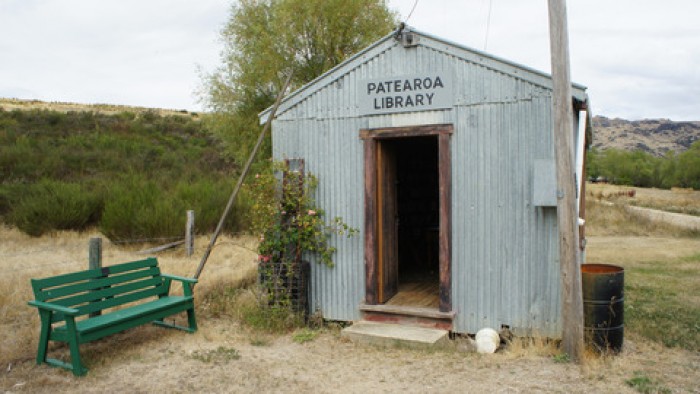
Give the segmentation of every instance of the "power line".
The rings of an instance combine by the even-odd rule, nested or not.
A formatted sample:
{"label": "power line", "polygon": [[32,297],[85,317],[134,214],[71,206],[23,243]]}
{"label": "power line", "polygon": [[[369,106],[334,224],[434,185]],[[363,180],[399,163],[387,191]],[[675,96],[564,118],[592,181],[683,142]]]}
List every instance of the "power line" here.
{"label": "power line", "polygon": [[489,36],[490,24],[493,0],[489,0],[489,4],[488,11],[486,28],[485,37],[484,51],[488,50],[487,49],[488,37]]}
{"label": "power line", "polygon": [[411,10],[406,18],[404,22],[404,24],[406,24],[412,15],[419,1],[420,0],[415,0],[414,4]]}

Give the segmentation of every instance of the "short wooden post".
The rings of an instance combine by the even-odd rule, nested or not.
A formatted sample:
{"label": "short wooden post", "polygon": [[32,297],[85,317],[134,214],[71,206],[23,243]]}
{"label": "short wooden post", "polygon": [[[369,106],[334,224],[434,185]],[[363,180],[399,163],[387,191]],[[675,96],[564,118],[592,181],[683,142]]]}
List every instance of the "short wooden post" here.
{"label": "short wooden post", "polygon": [[[89,243],[89,270],[102,268],[102,239],[98,237],[90,238]],[[90,313],[90,316],[98,316],[102,312],[98,311]]]}
{"label": "short wooden post", "polygon": [[102,267],[102,239],[98,237],[89,239],[89,265],[88,269],[98,269]]}
{"label": "short wooden post", "polygon": [[188,257],[192,256],[194,252],[194,210],[187,210],[187,217],[185,239],[185,244],[186,252]]}

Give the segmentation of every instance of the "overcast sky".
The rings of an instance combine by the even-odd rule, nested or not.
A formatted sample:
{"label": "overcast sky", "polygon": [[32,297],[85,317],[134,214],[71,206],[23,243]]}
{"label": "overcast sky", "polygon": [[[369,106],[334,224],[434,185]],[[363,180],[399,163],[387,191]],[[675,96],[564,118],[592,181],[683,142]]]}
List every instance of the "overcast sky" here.
{"label": "overcast sky", "polygon": [[[88,103],[105,103],[202,111],[195,92],[201,84],[200,70],[211,71],[219,64],[220,43],[219,32],[227,19],[231,0],[0,0],[0,97]],[[676,120],[700,120],[700,2],[696,0],[568,0],[571,67],[573,80],[588,87],[594,114],[631,119],[664,117]],[[420,0],[407,23],[417,29],[548,73],[550,69],[547,0]],[[405,20],[416,0],[389,0],[389,5]]]}

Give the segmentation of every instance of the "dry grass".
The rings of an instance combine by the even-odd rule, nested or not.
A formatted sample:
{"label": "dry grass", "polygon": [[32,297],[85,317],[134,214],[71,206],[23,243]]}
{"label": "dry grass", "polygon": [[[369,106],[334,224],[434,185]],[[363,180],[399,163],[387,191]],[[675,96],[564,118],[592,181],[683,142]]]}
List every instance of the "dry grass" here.
{"label": "dry grass", "polygon": [[[606,184],[589,184],[586,185],[587,191],[587,198],[597,202],[606,201],[624,205],[631,205],[678,213],[700,216],[700,191],[695,191],[691,189],[677,188],[673,188],[669,190],[650,188],[642,188],[612,185]],[[632,197],[623,194],[629,191],[634,191],[634,196]]]}
{"label": "dry grass", "polygon": [[[380,349],[353,344],[340,338],[336,329],[314,331],[312,341],[295,341],[295,334],[265,334],[243,325],[243,309],[255,307],[258,298],[252,290],[240,289],[253,280],[255,239],[224,239],[214,252],[197,289],[200,330],[194,335],[145,326],[82,346],[82,354],[91,370],[87,377],[77,379],[65,371],[33,364],[39,325],[35,310],[25,305],[31,297],[28,279],[85,268],[87,257],[87,241],[93,234],[62,233],[40,238],[28,238],[16,230],[0,228],[0,268],[5,272],[0,281],[7,293],[0,301],[0,330],[11,333],[0,339],[2,370],[12,361],[12,372],[0,372],[0,390],[74,392],[138,390],[143,391],[277,392],[350,392],[503,391],[630,392],[650,389],[658,391],[698,391],[697,376],[700,369],[700,353],[686,345],[668,348],[663,339],[650,340],[644,326],[670,321],[667,316],[628,316],[623,353],[615,356],[588,353],[584,368],[569,362],[554,342],[543,339],[518,339],[494,355],[475,354],[468,339],[455,340],[452,347],[431,352],[400,348]],[[654,223],[646,223],[592,199],[589,208],[587,261],[622,265],[626,271],[627,292],[626,305],[651,304],[655,311],[670,306],[681,322],[700,308],[700,297],[694,289],[700,288],[700,239]],[[186,258],[180,250],[158,256],[165,272],[191,276],[200,259]],[[135,250],[106,244],[104,263],[108,264],[136,259]],[[697,325],[679,334],[697,338]],[[65,348],[53,351],[65,357]],[[207,240],[201,238],[198,243],[205,246]]]}
{"label": "dry grass", "polygon": [[[0,332],[9,333],[0,337],[0,366],[19,360],[34,359],[39,323],[37,311],[26,304],[33,296],[29,282],[31,278],[38,278],[87,269],[88,238],[101,235],[95,232],[78,233],[64,232],[32,239],[15,229],[0,226],[0,269],[3,273],[0,280]],[[209,294],[219,294],[227,289],[245,285],[255,280],[256,240],[252,237],[230,238],[222,235],[210,257],[196,289],[197,310],[201,317],[215,315],[222,310],[222,298]],[[195,243],[198,247],[194,256],[188,258],[181,249],[161,253],[158,257],[163,272],[186,276],[193,276],[204,248],[209,243],[207,238],[198,238]],[[136,252],[149,245],[127,246],[117,246],[103,239],[103,266],[145,258]],[[146,331],[155,335],[167,335],[168,330]],[[103,342],[107,348],[114,345],[111,339]],[[101,344],[93,346],[100,355]],[[180,291],[178,284],[174,291]]]}

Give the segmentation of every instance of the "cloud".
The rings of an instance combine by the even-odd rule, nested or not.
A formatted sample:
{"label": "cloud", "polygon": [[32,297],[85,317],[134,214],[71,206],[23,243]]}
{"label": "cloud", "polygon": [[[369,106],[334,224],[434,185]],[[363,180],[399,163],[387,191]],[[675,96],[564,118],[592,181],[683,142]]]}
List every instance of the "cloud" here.
{"label": "cloud", "polygon": [[197,64],[212,68],[218,60],[217,40],[219,31],[227,17],[228,2],[219,0],[199,1],[195,3],[187,1],[90,1],[76,0],[52,2],[30,0],[4,2],[0,11],[0,52],[11,55],[0,63],[0,96],[18,95],[22,97],[61,101],[95,102],[177,108],[198,109],[192,94],[198,83]]}
{"label": "cloud", "polygon": [[[0,7],[0,96],[63,101],[96,102],[201,110],[193,94],[200,84],[197,66],[208,72],[218,65],[221,46],[217,36],[228,17],[231,0],[99,0],[1,0]],[[680,120],[700,120],[700,102],[697,98],[700,84],[700,28],[696,20],[700,12],[700,2],[692,0],[675,0],[671,2],[586,0],[567,2],[572,79],[587,86],[596,112],[607,116],[632,118],[663,117]],[[408,23],[425,32],[480,50],[486,46],[489,53],[546,72],[550,69],[547,1],[497,0],[434,0],[419,2]],[[405,19],[416,0],[390,0],[389,4]]]}

